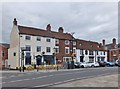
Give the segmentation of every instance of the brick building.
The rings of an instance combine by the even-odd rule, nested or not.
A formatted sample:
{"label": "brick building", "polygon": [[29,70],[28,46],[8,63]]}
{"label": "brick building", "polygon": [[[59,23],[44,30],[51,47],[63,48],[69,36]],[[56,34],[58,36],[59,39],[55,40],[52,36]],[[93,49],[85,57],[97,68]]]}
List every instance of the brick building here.
{"label": "brick building", "polygon": [[114,37],[112,40],[112,43],[106,45],[107,51],[108,61],[114,61],[118,60],[118,57],[120,53],[120,49],[119,44],[116,43],[116,39]]}
{"label": "brick building", "polygon": [[[79,49],[87,50],[87,51],[91,53],[91,49],[93,55],[86,55],[83,57],[89,59],[86,61],[90,61],[91,59],[89,60],[90,57],[85,57],[87,56],[92,56],[94,63],[94,61],[97,57],[97,55],[94,55],[95,50],[96,51],[100,51],[99,58],[97,59],[101,60],[101,57],[103,57],[105,61],[106,58],[106,51],[103,44],[100,44],[96,42],[87,41],[74,38],[72,34],[66,33],[64,33],[64,31],[63,27],[59,27],[57,32],[51,30],[51,26],[49,23],[46,28],[47,29],[41,29],[30,27],[18,25],[16,18],[15,20],[14,18],[12,31],[10,35],[10,41],[9,58],[9,65],[13,68],[24,65],[27,66],[35,64],[36,65],[40,65],[45,64],[49,65],[58,63],[62,65],[63,61],[70,61],[72,60],[77,61],[81,59],[76,59],[80,57],[80,55],[77,55],[79,51]],[[24,53],[24,60],[21,59],[21,48],[24,47],[27,49]],[[103,52],[105,55],[101,55]],[[82,44],[82,46],[79,45]],[[83,59],[85,60],[87,59]],[[78,52],[77,51],[78,49]]]}
{"label": "brick building", "polygon": [[0,69],[3,68],[7,67],[8,65],[8,54],[9,44],[4,43],[0,43],[0,52],[1,56],[0,54],[0,59],[2,59],[0,62]]}

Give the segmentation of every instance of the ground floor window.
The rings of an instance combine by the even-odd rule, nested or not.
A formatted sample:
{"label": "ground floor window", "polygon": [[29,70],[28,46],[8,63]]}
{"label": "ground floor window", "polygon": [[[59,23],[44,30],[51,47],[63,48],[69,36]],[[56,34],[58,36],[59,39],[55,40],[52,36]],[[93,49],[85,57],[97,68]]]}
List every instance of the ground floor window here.
{"label": "ground floor window", "polygon": [[89,62],[94,62],[94,57],[89,57]]}
{"label": "ground floor window", "polygon": [[30,53],[26,53],[25,60],[25,65],[31,65],[31,57]]}
{"label": "ground floor window", "polygon": [[80,62],[84,62],[84,56],[80,56]]}
{"label": "ground floor window", "polygon": [[44,57],[43,57],[46,64],[49,65],[55,64],[55,59],[53,55],[44,55]]}
{"label": "ground floor window", "polygon": [[42,65],[42,56],[38,55],[36,57],[36,65]]}

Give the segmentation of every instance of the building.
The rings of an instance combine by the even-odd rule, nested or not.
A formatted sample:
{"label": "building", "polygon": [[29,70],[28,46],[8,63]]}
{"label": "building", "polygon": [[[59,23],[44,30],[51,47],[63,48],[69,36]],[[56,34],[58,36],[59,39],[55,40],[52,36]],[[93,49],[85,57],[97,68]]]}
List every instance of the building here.
{"label": "building", "polygon": [[118,57],[120,53],[120,48],[119,44],[116,43],[116,39],[114,37],[112,40],[112,43],[108,44],[106,44],[106,46],[108,53],[107,51],[108,55],[107,53],[108,59],[108,61],[114,61],[118,60]]}
{"label": "building", "polygon": [[[42,65],[46,64],[49,65],[53,64],[53,65],[57,63],[57,64],[61,64],[65,61],[69,61],[73,60],[75,61],[79,60],[79,56],[82,56],[77,54],[79,54],[79,49],[88,50],[88,53],[91,49],[91,45],[86,45],[89,44],[93,44],[92,50],[95,51],[105,52],[105,55],[99,55],[98,59],[102,59],[101,57],[103,56],[106,60],[106,54],[105,50],[103,46],[96,42],[86,41],[78,39],[75,39],[72,34],[66,33],[64,33],[64,31],[63,27],[59,27],[57,32],[51,30],[51,26],[49,23],[46,28],[47,29],[41,29],[30,27],[18,25],[17,22],[16,17],[13,22],[13,27],[10,36],[10,48],[8,54],[9,52],[9,64],[11,68],[15,68],[23,65],[27,67],[27,66],[34,65]],[[20,55],[22,54],[22,49],[25,48],[24,55]],[[80,46],[79,42],[82,42],[82,45],[84,45],[84,46]],[[88,55],[86,55],[84,60],[88,60],[89,61],[86,56]],[[94,47],[94,43],[95,45],[99,48]],[[22,57],[24,57],[24,60],[22,60]],[[97,54],[96,58],[98,56]]]}
{"label": "building", "polygon": [[102,61],[106,61],[107,59],[107,52],[104,46],[104,41],[102,46],[101,42],[100,44],[97,42],[87,41],[79,39],[77,39],[77,55],[76,53],[77,57],[77,61],[80,62],[93,62]]}
{"label": "building", "polygon": [[8,54],[9,44],[4,43],[0,43],[0,52],[1,56],[0,54],[0,59],[2,59],[0,62],[0,69],[4,69],[4,68],[8,67]]}

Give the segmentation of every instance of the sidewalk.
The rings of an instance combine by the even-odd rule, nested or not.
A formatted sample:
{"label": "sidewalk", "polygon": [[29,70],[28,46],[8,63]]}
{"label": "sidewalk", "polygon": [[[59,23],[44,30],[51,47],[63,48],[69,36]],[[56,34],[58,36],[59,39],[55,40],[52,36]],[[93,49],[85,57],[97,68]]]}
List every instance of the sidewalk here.
{"label": "sidewalk", "polygon": [[66,83],[52,86],[53,87],[118,87],[118,74],[114,74],[110,75],[102,76],[98,77],[85,79],[78,80]]}

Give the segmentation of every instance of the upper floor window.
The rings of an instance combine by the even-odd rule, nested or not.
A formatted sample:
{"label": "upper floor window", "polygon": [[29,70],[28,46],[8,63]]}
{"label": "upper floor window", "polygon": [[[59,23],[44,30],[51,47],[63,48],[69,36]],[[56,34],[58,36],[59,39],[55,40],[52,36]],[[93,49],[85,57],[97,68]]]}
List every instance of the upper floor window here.
{"label": "upper floor window", "polygon": [[48,38],[47,37],[46,42],[50,42],[51,40],[52,39]]}
{"label": "upper floor window", "polygon": [[68,45],[69,45],[69,40],[65,40],[65,44]]}
{"label": "upper floor window", "polygon": [[50,47],[46,47],[46,52],[51,52],[51,48]]}
{"label": "upper floor window", "polygon": [[97,56],[98,55],[98,51],[96,51]]}
{"label": "upper floor window", "polygon": [[26,45],[26,51],[31,51],[31,46],[30,45]]}
{"label": "upper floor window", "polygon": [[14,51],[13,56],[16,56],[16,52],[15,53]]}
{"label": "upper floor window", "polygon": [[65,54],[69,54],[69,47],[65,47]]}
{"label": "upper floor window", "polygon": [[26,41],[27,40],[31,40],[31,36],[25,36]]}
{"label": "upper floor window", "polygon": [[41,41],[41,37],[38,36],[36,39],[37,41]]}
{"label": "upper floor window", "polygon": [[55,42],[57,44],[59,44],[59,39],[56,39]]}
{"label": "upper floor window", "polygon": [[4,57],[4,51],[2,51],[2,57]]}
{"label": "upper floor window", "polygon": [[75,54],[76,53],[76,49],[73,49],[73,53]]}
{"label": "upper floor window", "polygon": [[37,52],[41,52],[41,46],[37,46]]}
{"label": "upper floor window", "polygon": [[94,55],[94,52],[90,50],[89,53],[89,55]]}
{"label": "upper floor window", "polygon": [[85,54],[88,55],[88,50],[85,50]]}
{"label": "upper floor window", "polygon": [[76,41],[73,41],[73,45],[76,45]]}
{"label": "upper floor window", "polygon": [[57,53],[59,53],[59,48],[56,48],[55,51]]}
{"label": "upper floor window", "polygon": [[81,49],[80,52],[81,55],[83,55],[83,49]]}
{"label": "upper floor window", "polygon": [[105,56],[105,51],[104,54]]}

